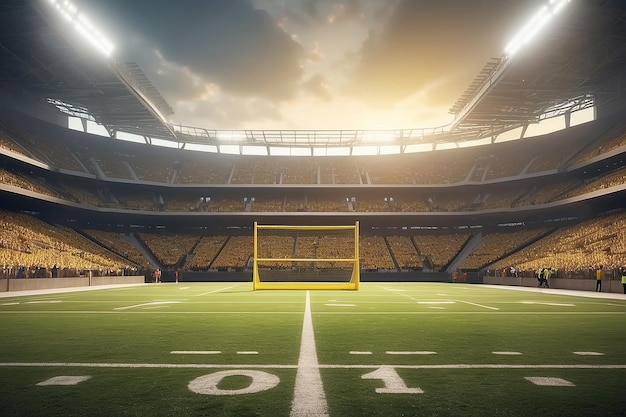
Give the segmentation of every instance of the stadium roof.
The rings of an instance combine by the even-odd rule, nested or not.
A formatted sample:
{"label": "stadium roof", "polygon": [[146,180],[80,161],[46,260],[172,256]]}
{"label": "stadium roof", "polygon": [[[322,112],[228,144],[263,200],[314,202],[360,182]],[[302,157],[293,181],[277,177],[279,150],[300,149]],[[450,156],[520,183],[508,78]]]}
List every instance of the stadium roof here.
{"label": "stadium roof", "polygon": [[622,95],[626,72],[626,2],[618,0],[578,0],[567,6],[546,30],[533,42],[511,57],[505,56],[489,61],[471,84],[449,111],[456,116],[452,131],[462,137],[469,134],[484,137],[492,132],[496,133],[596,105],[601,105]]}
{"label": "stadium roof", "polygon": [[170,125],[166,119],[173,111],[136,64],[112,62],[74,41],[71,33],[65,31],[62,18],[51,12],[43,0],[5,0],[0,6],[0,89],[52,104],[65,113],[91,119],[105,126],[110,134],[121,131],[181,142],[215,145],[224,144],[269,146],[350,147],[383,139],[402,146],[417,143],[460,142],[494,137],[499,133],[593,106],[606,103],[622,95],[626,79],[626,3],[622,0],[573,0],[537,39],[512,56],[504,56],[490,60],[450,110],[456,119],[451,126],[434,129],[409,129],[389,131],[265,131],[259,130],[225,131]]}
{"label": "stadium roof", "polygon": [[106,127],[110,134],[120,130],[174,139],[173,129],[163,119],[173,113],[171,109],[136,64],[128,63],[113,63],[77,42],[73,42],[67,23],[46,9],[50,6],[39,0],[5,0],[0,5],[0,89],[41,102],[50,102],[66,113],[90,118]]}

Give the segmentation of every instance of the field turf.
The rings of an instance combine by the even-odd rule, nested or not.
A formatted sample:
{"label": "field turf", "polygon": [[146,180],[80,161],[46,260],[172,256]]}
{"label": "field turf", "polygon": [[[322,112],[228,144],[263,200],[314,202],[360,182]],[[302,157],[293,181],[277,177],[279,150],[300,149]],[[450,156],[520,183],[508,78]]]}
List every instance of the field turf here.
{"label": "field turf", "polygon": [[479,285],[420,283],[362,283],[360,291],[251,291],[251,283],[146,284],[140,286],[0,298],[0,409],[5,416],[462,416],[625,416],[626,412],[626,296],[609,299],[562,294],[551,290],[523,291]]}

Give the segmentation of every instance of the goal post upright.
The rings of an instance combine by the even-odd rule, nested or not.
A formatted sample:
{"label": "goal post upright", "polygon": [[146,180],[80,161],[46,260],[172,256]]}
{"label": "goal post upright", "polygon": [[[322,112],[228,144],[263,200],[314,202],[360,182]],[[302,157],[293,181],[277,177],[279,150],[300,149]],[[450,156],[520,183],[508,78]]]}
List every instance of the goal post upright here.
{"label": "goal post upright", "polygon": [[261,225],[254,221],[253,238],[254,243],[253,256],[253,290],[274,289],[294,290],[299,289],[358,290],[360,279],[359,244],[359,224],[357,220],[354,225],[327,226]]}
{"label": "goal post upright", "polygon": [[359,258],[360,260],[359,249],[359,223],[360,222],[356,221],[354,227],[354,262],[355,262],[353,270],[353,275],[351,279],[354,283],[355,287],[354,290],[359,290],[360,282],[360,263]]}

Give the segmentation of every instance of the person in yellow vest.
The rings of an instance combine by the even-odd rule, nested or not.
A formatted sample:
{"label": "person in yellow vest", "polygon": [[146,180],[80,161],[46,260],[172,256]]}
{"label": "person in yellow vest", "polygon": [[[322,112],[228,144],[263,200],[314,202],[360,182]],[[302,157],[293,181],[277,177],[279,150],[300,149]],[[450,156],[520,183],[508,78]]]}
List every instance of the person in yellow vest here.
{"label": "person in yellow vest", "polygon": [[625,295],[626,293],[626,265],[625,265],[620,268],[621,274],[621,282],[623,286],[624,292]]}
{"label": "person in yellow vest", "polygon": [[600,265],[598,269],[596,271],[596,292],[601,292],[602,290],[602,281],[604,280],[605,276],[605,272],[602,265]]}
{"label": "person in yellow vest", "polygon": [[544,283],[546,288],[549,288],[549,286],[548,282],[553,273],[553,271],[551,267],[544,269],[543,282]]}

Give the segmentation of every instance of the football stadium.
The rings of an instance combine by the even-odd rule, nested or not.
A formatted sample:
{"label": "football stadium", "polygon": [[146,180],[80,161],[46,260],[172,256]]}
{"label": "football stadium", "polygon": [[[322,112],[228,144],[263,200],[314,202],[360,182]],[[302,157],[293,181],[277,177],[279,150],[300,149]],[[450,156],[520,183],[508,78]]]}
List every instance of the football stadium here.
{"label": "football stadium", "polygon": [[[496,1],[310,1],[236,0],[225,2],[6,0],[0,4],[0,343],[1,409],[11,416],[626,416],[626,18],[626,2],[619,0],[535,0],[523,6]],[[429,92],[448,89],[455,100],[444,99],[448,121],[435,127],[385,125],[411,122],[440,108]],[[491,25],[513,34],[506,46],[486,57],[479,51],[495,37]],[[387,113],[362,104],[377,94],[397,97]],[[399,34],[416,36],[400,56]],[[125,31],[130,21],[145,32]]]}

